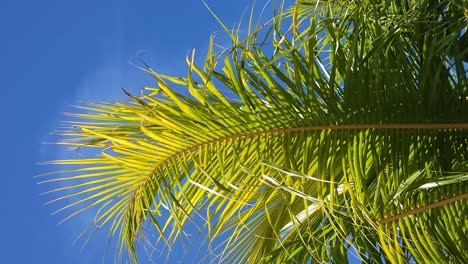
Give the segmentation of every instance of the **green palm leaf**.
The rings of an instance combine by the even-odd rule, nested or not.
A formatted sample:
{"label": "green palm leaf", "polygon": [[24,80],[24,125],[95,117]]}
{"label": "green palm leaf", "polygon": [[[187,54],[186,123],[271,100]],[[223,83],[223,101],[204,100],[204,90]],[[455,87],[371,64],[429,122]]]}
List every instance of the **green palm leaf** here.
{"label": "green palm leaf", "polygon": [[46,181],[63,181],[66,185],[51,192],[67,192],[56,200],[76,199],[60,209],[70,211],[70,217],[92,207],[99,208],[92,224],[98,226],[109,226],[110,236],[116,236],[121,250],[125,250],[137,262],[136,244],[145,241],[148,232],[156,232],[169,249],[182,235],[189,222],[201,223],[208,232],[207,242],[213,246],[214,261],[233,263],[299,263],[316,262],[347,263],[350,251],[366,262],[404,263],[408,261],[446,263],[464,263],[467,259],[468,222],[464,215],[467,210],[468,174],[468,112],[466,70],[460,50],[459,37],[467,23],[461,1],[330,1],[300,1],[291,8],[278,13],[269,23],[254,28],[251,18],[248,36],[242,40],[231,32],[232,50],[218,54],[212,41],[203,68],[195,63],[193,54],[187,59],[189,72],[186,77],[174,77],[158,73],[147,67],[143,68],[156,79],[156,87],[145,87],[146,92],[141,98],[127,93],[134,101],[127,103],[96,103],[87,105],[73,117],[61,143],[80,148],[98,148],[99,157],[59,160],[50,163],[73,166],[62,176]]}

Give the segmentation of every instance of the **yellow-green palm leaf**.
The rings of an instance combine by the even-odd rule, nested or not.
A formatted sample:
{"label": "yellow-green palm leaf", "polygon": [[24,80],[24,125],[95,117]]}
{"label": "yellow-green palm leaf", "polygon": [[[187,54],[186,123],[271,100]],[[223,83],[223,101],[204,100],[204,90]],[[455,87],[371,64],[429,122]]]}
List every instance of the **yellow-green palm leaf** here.
{"label": "yellow-green palm leaf", "polygon": [[[133,102],[88,104],[74,115],[61,143],[81,148],[96,148],[101,153],[96,157],[54,161],[71,167],[67,174],[47,181],[64,181],[66,185],[52,191],[65,193],[58,199],[74,201],[60,210],[68,210],[71,216],[93,207],[98,209],[92,225],[109,227],[110,235],[116,237],[120,248],[137,261],[136,244],[152,243],[171,248],[192,220],[208,232],[207,240],[214,252],[213,261],[224,263],[305,263],[311,262],[346,263],[351,252],[366,262],[404,263],[413,260],[419,263],[465,263],[468,258],[468,222],[466,218],[468,185],[468,113],[466,69],[463,59],[466,52],[461,35],[466,24],[463,1],[299,1],[292,7],[279,12],[268,24],[248,27],[250,34],[243,40],[231,32],[232,49],[217,53],[212,42],[203,67],[195,63],[192,55],[188,59],[187,77],[172,77],[144,68],[156,81],[155,87],[145,87],[144,95],[139,97],[129,94]],[[156,241],[145,240],[148,233],[157,233]]]}

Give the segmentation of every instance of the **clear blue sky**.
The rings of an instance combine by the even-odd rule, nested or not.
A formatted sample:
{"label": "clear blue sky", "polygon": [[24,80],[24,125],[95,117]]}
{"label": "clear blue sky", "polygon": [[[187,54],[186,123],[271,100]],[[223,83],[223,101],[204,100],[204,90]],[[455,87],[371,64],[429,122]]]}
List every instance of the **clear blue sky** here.
{"label": "clear blue sky", "polygon": [[[182,74],[186,72],[185,57],[190,48],[197,48],[201,57],[206,49],[210,35],[221,28],[200,0],[165,1],[151,0],[123,1],[97,0],[68,1],[58,0],[3,0],[0,9],[0,69],[2,102],[0,106],[4,120],[0,130],[2,142],[1,162],[2,166],[1,214],[0,221],[2,228],[1,263],[100,263],[105,246],[105,234],[99,235],[81,252],[82,240],[73,246],[73,241],[88,220],[86,216],[78,217],[60,225],[61,216],[49,216],[58,207],[42,205],[51,197],[38,195],[49,187],[36,184],[37,180],[31,177],[52,169],[45,166],[36,166],[36,162],[63,157],[63,152],[51,146],[40,144],[51,139],[48,133],[54,130],[63,117],[62,113],[82,101],[95,100],[128,99],[121,94],[120,86],[137,95],[143,85],[152,83],[148,76],[130,64],[137,57],[143,59],[158,71],[173,74]],[[237,22],[244,10],[252,4],[251,0],[228,1],[207,0],[208,4],[230,26]],[[260,7],[267,1],[258,1]],[[112,260],[111,255],[106,264]]]}

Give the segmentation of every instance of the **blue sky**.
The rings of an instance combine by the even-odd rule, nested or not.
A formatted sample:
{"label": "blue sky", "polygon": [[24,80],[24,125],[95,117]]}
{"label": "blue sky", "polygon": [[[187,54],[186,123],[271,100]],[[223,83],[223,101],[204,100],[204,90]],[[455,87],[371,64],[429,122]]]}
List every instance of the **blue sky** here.
{"label": "blue sky", "polygon": [[[3,263],[100,263],[106,245],[105,234],[99,235],[81,252],[82,240],[73,246],[74,240],[86,223],[86,215],[78,217],[58,226],[61,216],[50,215],[58,206],[43,206],[50,197],[38,195],[47,190],[47,186],[37,184],[33,176],[53,169],[46,166],[37,166],[37,162],[65,156],[63,149],[40,143],[54,139],[48,134],[57,127],[59,121],[64,119],[63,112],[72,110],[71,105],[76,105],[83,101],[128,99],[121,92],[120,86],[137,95],[143,85],[153,84],[151,78],[130,64],[140,57],[158,71],[171,74],[182,74],[186,72],[185,57],[191,48],[196,48],[200,56],[204,55],[210,35],[221,28],[200,0],[164,1],[151,0],[119,1],[99,0],[63,1],[3,0],[0,10],[1,55],[0,68],[2,101],[0,108],[5,120],[0,129],[3,146],[1,154],[2,174],[1,208],[2,215],[0,222],[3,229],[1,248]],[[230,26],[237,22],[245,9],[252,6],[252,1],[245,0],[233,1],[210,1],[206,1],[218,15]],[[263,6],[265,1],[258,1],[258,6]],[[113,259],[111,255],[105,263]]]}

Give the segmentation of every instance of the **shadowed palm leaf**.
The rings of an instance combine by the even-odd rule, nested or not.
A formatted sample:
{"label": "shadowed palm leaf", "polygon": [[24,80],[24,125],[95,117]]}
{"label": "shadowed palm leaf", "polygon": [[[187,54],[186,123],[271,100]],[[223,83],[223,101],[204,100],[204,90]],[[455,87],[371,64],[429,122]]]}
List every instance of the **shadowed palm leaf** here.
{"label": "shadowed palm leaf", "polygon": [[125,250],[137,261],[136,244],[152,232],[158,233],[158,241],[172,247],[190,220],[203,225],[214,253],[213,261],[224,263],[299,263],[316,262],[347,263],[350,251],[366,262],[466,263],[468,256],[468,221],[466,217],[468,185],[468,112],[466,70],[463,61],[466,52],[461,35],[466,25],[462,1],[301,1],[286,11],[280,6],[271,22],[257,27],[250,23],[248,36],[241,41],[236,34],[230,33],[232,49],[216,52],[212,40],[204,65],[196,65],[192,56],[188,58],[188,76],[174,77],[157,73],[148,67],[144,68],[157,82],[156,88],[145,87],[145,94],[129,103],[96,103],[87,105],[73,117],[62,144],[83,148],[98,148],[99,157],[55,161],[51,163],[74,166],[64,176],[46,181],[62,181],[70,184],[51,191],[66,193],[56,200],[79,198],[60,210],[71,210],[71,216],[93,207],[99,208],[92,226],[110,226],[110,236],[116,236],[121,250]]}

